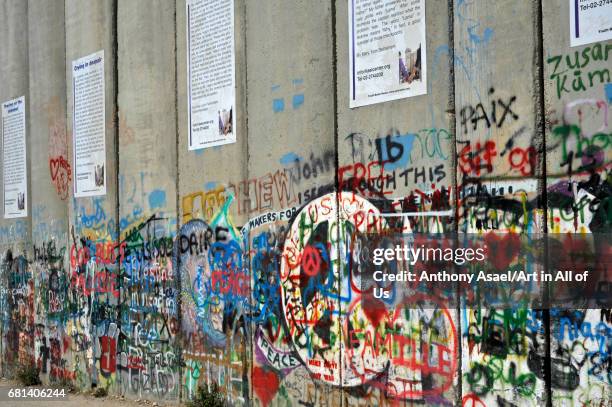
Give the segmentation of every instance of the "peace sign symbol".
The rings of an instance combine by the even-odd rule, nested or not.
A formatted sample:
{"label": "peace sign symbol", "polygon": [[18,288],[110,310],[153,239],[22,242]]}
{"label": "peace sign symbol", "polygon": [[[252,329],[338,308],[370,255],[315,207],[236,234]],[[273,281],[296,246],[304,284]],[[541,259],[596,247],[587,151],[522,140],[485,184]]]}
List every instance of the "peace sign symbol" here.
{"label": "peace sign symbol", "polygon": [[311,245],[307,245],[304,249],[302,256],[301,267],[305,274],[312,277],[318,274],[320,270],[321,264],[321,258],[319,253],[317,249]]}

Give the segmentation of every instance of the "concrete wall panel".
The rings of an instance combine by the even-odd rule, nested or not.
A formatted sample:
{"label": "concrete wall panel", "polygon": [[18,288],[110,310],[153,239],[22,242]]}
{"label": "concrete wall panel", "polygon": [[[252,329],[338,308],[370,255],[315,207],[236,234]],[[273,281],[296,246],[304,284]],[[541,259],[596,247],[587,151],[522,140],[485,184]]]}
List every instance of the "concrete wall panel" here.
{"label": "concrete wall panel", "polygon": [[[570,48],[568,1],[506,2],[430,0],[426,4],[427,94],[353,109],[348,108],[348,1],[234,0],[237,143],[189,152],[187,138],[186,1],[102,0],[94,1],[0,1],[0,101],[26,95],[30,216],[16,220],[0,219],[0,371],[10,377],[23,365],[34,365],[44,383],[71,384],[84,391],[96,386],[129,398],[173,403],[195,398],[199,388],[216,389],[233,405],[279,406],[462,405],[609,405],[610,312],[606,309],[538,310],[518,302],[513,309],[497,309],[479,304],[459,305],[437,287],[413,293],[400,308],[387,302],[375,310],[364,309],[360,270],[363,238],[372,229],[397,227],[431,236],[436,232],[476,233],[494,243],[494,264],[499,264],[515,236],[534,236],[538,233],[598,233],[610,231],[609,145],[610,41]],[[107,195],[88,198],[73,198],[72,61],[104,49]],[[500,295],[511,299],[516,287],[499,285]],[[506,259],[509,267],[541,268]],[[426,300],[436,305],[434,310],[417,307]]]}

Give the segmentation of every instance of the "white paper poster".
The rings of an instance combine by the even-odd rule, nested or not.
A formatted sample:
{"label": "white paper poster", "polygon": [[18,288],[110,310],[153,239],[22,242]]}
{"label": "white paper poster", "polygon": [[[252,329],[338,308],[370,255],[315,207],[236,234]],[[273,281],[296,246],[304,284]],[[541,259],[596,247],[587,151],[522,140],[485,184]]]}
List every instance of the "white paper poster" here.
{"label": "white paper poster", "polygon": [[4,218],[14,218],[27,217],[27,194],[26,128],[25,113],[25,95],[16,99],[2,103],[2,136],[3,154]]}
{"label": "white paper poster", "polygon": [[73,125],[74,189],[75,197],[86,197],[106,194],[106,162],[105,139],[105,94],[104,71],[104,54],[103,50],[72,62],[73,84]]}
{"label": "white paper poster", "polygon": [[612,39],[612,0],[569,0],[570,16],[570,43],[571,47]]}
{"label": "white paper poster", "polygon": [[236,142],[235,111],[235,54],[234,31],[234,0],[187,0],[187,47],[188,107],[188,133],[189,151]]}
{"label": "white paper poster", "polygon": [[350,100],[349,104],[351,108],[404,98],[427,93],[426,70],[426,47],[425,0],[349,0],[349,60]]}

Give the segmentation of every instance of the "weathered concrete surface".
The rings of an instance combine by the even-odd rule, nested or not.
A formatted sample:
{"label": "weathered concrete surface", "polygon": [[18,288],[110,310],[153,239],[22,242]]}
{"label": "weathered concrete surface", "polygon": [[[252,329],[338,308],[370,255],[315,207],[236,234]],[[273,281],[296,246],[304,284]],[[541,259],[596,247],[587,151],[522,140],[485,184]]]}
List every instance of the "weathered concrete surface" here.
{"label": "weathered concrete surface", "polygon": [[[68,222],[68,206],[72,191],[72,167],[70,163],[68,150],[72,144],[66,124],[65,31],[63,2],[59,1],[52,3],[33,1],[28,4],[30,68],[29,72],[30,94],[29,104],[30,142],[30,174],[32,213],[32,242],[34,246],[34,255],[31,262],[35,291],[43,294],[46,300],[35,301],[33,339],[34,358],[38,359],[66,334],[63,326],[53,319],[53,300],[49,301],[49,297],[54,297],[62,291],[54,279],[66,275],[65,266],[68,256],[67,250],[69,233]],[[49,383],[51,374],[50,363],[41,363],[41,378],[44,383]]]}
{"label": "weathered concrete surface", "polygon": [[[385,158],[390,162],[385,163],[385,181],[379,190],[369,192],[373,198],[383,196],[387,199],[415,196],[420,211],[430,207],[432,194],[436,191],[449,195],[454,183],[454,149],[451,124],[453,120],[452,79],[449,63],[452,46],[449,42],[449,23],[451,19],[446,1],[426,2],[426,14],[427,94],[385,103],[349,109],[349,70],[348,7],[347,2],[338,2],[336,9],[337,60],[338,87],[337,91],[338,111],[338,151],[340,168],[347,166],[345,177],[349,177],[357,171],[352,165],[356,163],[368,163]],[[431,227],[438,227],[444,230],[453,227],[449,222],[453,218],[441,216],[437,218],[438,224],[421,225],[427,230]],[[429,199],[421,199],[417,190],[428,195]],[[394,209],[400,211],[403,205],[396,203]],[[401,148],[402,153],[397,155],[397,148]]]}
{"label": "weathered concrete surface", "polygon": [[[547,225],[550,233],[610,233],[610,165],[612,161],[612,152],[610,148],[611,128],[609,120],[610,96],[606,94],[606,85],[610,90],[610,53],[612,49],[611,41],[570,48],[570,36],[568,31],[569,11],[566,2],[557,0],[543,3],[543,41],[544,49],[543,62],[544,94],[546,117],[546,155]],[[551,400],[553,405],[573,405],[584,403],[610,402],[610,386],[598,381],[599,359],[604,348],[600,347],[596,339],[587,334],[576,337],[563,332],[567,317],[563,315],[552,315],[550,324],[551,336],[551,351],[561,356],[578,347],[590,356],[580,363],[575,359],[560,358],[551,365],[553,378]],[[587,309],[575,311],[580,326],[596,325],[605,319],[606,310]],[[557,373],[569,367],[571,375],[561,375]]]}
{"label": "weathered concrete surface", "polygon": [[[113,0],[100,1],[88,7],[82,7],[80,3],[71,0],[67,0],[65,4],[66,22],[66,75],[68,108],[67,113],[67,125],[69,134],[72,134],[72,113],[73,109],[72,86],[72,61],[100,50],[104,50],[105,68],[106,144],[106,169],[107,195],[100,197],[73,199],[70,209],[70,224],[75,226],[75,231],[79,236],[85,232],[92,233],[92,237],[106,239],[116,239],[118,231],[116,225],[117,212],[116,139],[117,125],[113,117],[117,109],[115,105],[117,81],[116,77],[114,44],[116,40],[113,36],[114,18],[115,9]],[[81,230],[82,223],[78,221],[79,217],[91,215],[94,211],[97,202],[105,213],[105,226],[95,224],[90,231]],[[69,150],[70,156],[72,162],[72,149]]]}
{"label": "weathered concrete surface", "polygon": [[[543,231],[542,202],[538,199],[540,167],[536,163],[541,163],[543,155],[540,151],[541,133],[538,76],[538,19],[537,6],[528,2],[509,2],[492,6],[486,2],[457,2],[454,13],[455,59],[455,95],[457,162],[457,181],[460,186],[458,209],[460,231],[476,233],[480,230],[512,231],[521,233]],[[511,366],[520,377],[529,378],[530,387],[523,388],[505,381],[490,381],[480,387],[478,372],[485,371],[492,350],[483,344],[474,347],[474,334],[462,335],[462,400],[479,400],[484,403],[509,403],[517,405],[543,405],[548,396],[545,390],[544,367],[528,363],[528,359],[546,344],[536,336],[531,347],[517,350],[496,362],[504,372]],[[504,311],[465,308],[461,309],[463,330],[468,330],[484,318],[492,325],[509,317]],[[506,200],[522,202],[521,211],[508,205]],[[517,20],[522,22],[517,30]]]}
{"label": "weathered concrete surface", "polygon": [[[335,190],[335,132],[332,3],[320,0],[290,3],[295,12],[286,13],[287,2],[280,0],[263,2],[247,2],[247,67],[249,155],[248,166],[248,180],[239,187],[237,207],[251,218],[262,213],[305,205],[324,194]],[[275,320],[284,316],[281,307],[277,306],[256,322],[253,341],[253,354],[267,353],[264,341],[273,345],[274,352],[270,355],[292,352],[302,358],[306,365],[290,370],[284,383],[268,383],[274,368],[260,358],[254,358],[252,372],[252,397],[263,405],[267,399],[281,404],[284,399],[300,399],[307,403],[339,405],[342,396],[337,388],[317,388],[317,383],[310,378],[308,365],[323,364],[323,358],[336,367],[329,371],[337,385],[345,364],[337,342],[328,349],[318,344],[326,340],[316,332],[309,334],[302,332],[309,324],[296,324],[295,328],[282,329],[283,340],[267,327],[276,325]],[[279,260],[268,254],[273,250],[281,251],[288,232],[290,218],[286,216],[266,226],[251,229],[249,238],[253,253],[252,259],[265,258]],[[270,270],[254,261],[252,265],[254,281],[266,281]],[[332,317],[328,328],[332,335],[340,338],[342,329],[339,318]],[[329,303],[318,310],[325,312],[342,308],[341,302],[329,297]],[[333,233],[331,223],[322,223],[320,231],[325,239],[330,239]],[[277,302],[290,303],[293,299],[289,292],[282,289]],[[307,312],[297,319],[318,319],[316,313]],[[293,283],[281,277],[280,285],[290,287]],[[292,349],[290,341],[301,342],[304,346]],[[256,283],[255,292],[265,285]],[[312,347],[305,346],[305,341],[312,341]],[[260,243],[268,241],[268,248]],[[330,284],[339,284],[340,279]],[[281,396],[281,388],[286,395]]]}
{"label": "weathered concrete surface", "polygon": [[[4,44],[0,49],[0,100],[4,102],[25,95],[27,105],[29,101],[28,86],[28,7],[27,2],[17,2],[6,0],[0,3],[0,17],[1,21],[13,22],[9,24],[3,24],[0,28],[0,36]],[[16,255],[24,253],[31,236],[31,218],[4,219],[4,215],[0,220],[0,243],[7,248],[12,248]],[[26,109],[26,137],[30,137],[28,126],[30,112]],[[27,198],[28,213],[32,214],[31,197]],[[0,168],[0,175],[3,180],[2,168]]]}
{"label": "weathered concrete surface", "polygon": [[[236,72],[236,120],[237,142],[223,147],[193,151],[188,151],[187,102],[186,5],[185,0],[176,0],[176,53],[178,128],[178,160],[180,164],[178,174],[179,207],[181,224],[192,219],[202,218],[210,221],[212,217],[223,205],[226,195],[225,191],[233,189],[247,178],[247,149],[248,141],[246,109],[247,98],[246,91],[246,24],[245,20],[246,4],[244,0],[235,0],[235,14],[234,18],[235,30]],[[247,218],[233,205],[229,211],[239,224]],[[228,163],[245,164],[227,166]]]}
{"label": "weathered concrete surface", "polygon": [[145,217],[153,213],[175,217],[176,207],[176,136],[175,69],[175,56],[174,5],[163,2],[135,1],[131,2],[120,2],[118,10],[118,69],[119,77],[118,114],[115,120],[119,126],[120,192],[120,218],[128,218],[120,224],[122,234],[140,215],[134,213],[141,211]]}
{"label": "weathered concrete surface", "polygon": [[270,211],[305,203],[319,195],[318,189],[333,185],[335,174],[333,169],[334,143],[333,52],[330,3],[323,1],[295,3],[295,13],[284,13],[281,0],[262,3],[247,3],[247,50],[249,103],[248,107],[249,127],[249,179],[257,179],[260,184],[265,184],[264,177],[273,176],[275,185],[279,182],[278,177],[283,175],[269,171],[274,168],[287,168],[290,187],[288,195],[273,193],[273,200],[251,198],[250,213]]}
{"label": "weathered concrete surface", "polygon": [[[29,110],[27,106],[29,100],[28,85],[28,43],[27,28],[28,24],[27,3],[23,2],[19,3],[4,0],[0,5],[0,21],[13,21],[13,24],[3,24],[0,28],[0,36],[5,44],[0,49],[0,103],[25,95],[26,99],[26,140],[31,137],[28,128]],[[24,264],[24,260],[30,247],[31,231],[31,217],[14,219],[4,219],[4,205],[2,205],[2,217],[0,221],[0,242],[3,252],[2,256],[5,273],[2,278],[3,286],[8,288],[8,270],[22,276],[27,276]],[[28,359],[27,355],[33,351],[33,342],[30,337],[34,327],[30,319],[22,318],[10,327],[6,324],[2,324],[2,336],[12,340],[3,342],[1,350],[2,358],[0,365],[2,374],[13,374],[18,361]],[[27,296],[27,292],[16,295],[14,303],[23,302],[22,314],[31,318],[33,314],[33,304],[29,301],[23,303]],[[5,313],[3,319],[12,318],[16,313],[8,313],[7,306],[2,306]],[[32,213],[31,194],[27,201],[28,214]],[[0,179],[4,179],[3,168],[0,168]],[[14,284],[15,288],[19,287],[24,288],[24,284]]]}
{"label": "weathered concrete surface", "polygon": [[[454,28],[455,42],[455,100],[456,118],[458,183],[462,185],[460,209],[460,227],[465,230],[474,230],[475,218],[489,211],[505,210],[502,208],[488,208],[473,206],[469,196],[478,194],[478,189],[491,196],[521,196],[524,191],[532,209],[537,210],[542,204],[536,199],[538,184],[537,178],[542,159],[539,144],[542,137],[539,119],[538,52],[537,7],[528,2],[504,3],[491,8],[484,2],[459,2],[455,8]],[[516,24],[517,18],[523,22],[518,30]],[[538,230],[543,230],[542,224],[536,220]],[[527,226],[530,220],[524,219],[520,222]],[[502,180],[515,180],[511,182],[496,182]]]}
{"label": "weathered concrete surface", "polygon": [[[240,240],[239,228],[249,216],[239,209],[241,200],[238,190],[247,180],[248,169],[247,88],[246,0],[234,0],[234,27],[236,62],[235,69],[236,97],[235,116],[237,143],[196,151],[188,151],[187,90],[187,72],[186,1],[177,0],[175,4],[176,10],[176,54],[178,129],[177,133],[178,163],[177,191],[179,236],[193,237],[208,233],[215,240],[219,237],[219,248]],[[193,397],[201,385],[210,386],[213,381],[220,384],[228,400],[238,404],[250,401],[249,375],[250,369],[250,337],[233,321],[225,333],[222,327],[224,318],[223,306],[209,311],[207,321],[198,320],[199,307],[202,303],[197,294],[198,276],[201,272],[197,265],[211,252],[199,249],[193,256],[185,252],[174,265],[182,283],[181,320],[182,324],[180,356],[184,364],[180,375],[181,393],[184,399]],[[230,266],[231,278],[241,278],[241,272]],[[209,342],[207,336],[209,332],[212,337],[220,340],[215,344]],[[221,234],[228,238],[223,238],[216,232],[222,229]],[[226,375],[232,379],[221,380]]]}
{"label": "weathered concrete surface", "polygon": [[[153,349],[140,340],[140,331],[161,322],[178,327],[178,308],[172,304],[178,293],[178,284],[172,281],[173,271],[170,250],[177,226],[177,176],[175,42],[175,7],[171,1],[135,1],[118,3],[117,15],[118,49],[118,115],[114,118],[119,134],[119,220],[120,240],[126,245],[124,278],[131,282],[124,295],[128,303],[120,305],[121,321],[137,321],[137,325],[130,329],[120,328],[126,338],[126,347],[121,348],[119,365],[125,367],[117,373],[123,395],[136,399],[179,400],[180,387],[180,362],[178,357],[169,357],[177,347],[177,329],[164,330],[159,338],[160,344]],[[158,381],[149,384],[148,375],[143,369],[127,370],[133,358],[139,358],[144,367],[159,363]],[[146,267],[144,260],[148,255],[156,260],[152,267]],[[146,274],[155,276],[148,285],[141,282]],[[146,305],[161,300],[160,307],[153,310]]]}
{"label": "weathered concrete surface", "polygon": [[[82,391],[98,385],[115,394],[167,403],[183,402],[214,382],[233,405],[277,406],[300,405],[542,405],[609,405],[609,310],[579,310],[572,316],[518,306],[510,310],[458,307],[439,293],[423,292],[410,299],[412,305],[426,297],[439,302],[434,313],[405,306],[373,312],[362,309],[360,263],[364,255],[358,235],[384,224],[427,233],[442,231],[473,232],[507,240],[509,233],[610,231],[609,122],[605,119],[610,103],[600,79],[608,83],[610,42],[569,48],[567,2],[426,2],[428,94],[349,110],[347,1],[235,0],[237,143],[215,148],[187,151],[186,1],[109,0],[86,3],[75,0],[0,2],[0,37],[10,45],[0,47],[0,96],[5,100],[25,94],[28,101],[31,218],[16,222],[0,221],[2,268],[0,291],[2,374],[11,375],[18,362],[34,362],[44,383],[71,381]],[[72,166],[72,60],[103,49],[105,53],[107,145],[107,196],[75,199],[62,158]],[[579,57],[583,90],[572,67]],[[577,323],[575,335],[559,328]],[[551,319],[548,336],[542,321]],[[386,214],[385,222],[368,224]]]}
{"label": "weathered concrete surface", "polygon": [[[116,265],[97,260],[106,257],[97,248],[106,249],[118,240],[117,159],[117,125],[113,118],[113,112],[117,112],[116,101],[117,84],[115,51],[116,3],[111,0],[95,2],[85,8],[80,1],[66,0],[65,7],[67,110],[67,132],[72,135],[73,117],[72,61],[99,51],[104,50],[105,78],[106,166],[106,195],[82,198],[72,198],[69,207],[70,242],[67,248],[70,254],[70,268],[66,278],[77,282],[77,289],[68,299],[66,306],[68,320],[64,327],[69,334],[81,339],[67,349],[63,363],[65,371],[57,376],[74,380],[79,387],[101,386],[113,391],[118,391],[118,385],[112,372],[117,368],[110,368],[105,362],[102,366],[94,361],[108,353],[109,347],[102,353],[101,337],[111,348],[118,335],[117,327],[118,319],[117,310],[119,298],[115,294],[114,286],[110,281],[117,278]],[[71,163],[73,151],[71,147],[69,154]],[[93,281],[107,281],[110,283],[97,283]],[[90,374],[75,374],[86,372]],[[80,252],[86,257],[79,256]]]}
{"label": "weathered concrete surface", "polygon": [[[446,1],[427,1],[425,5],[426,37],[427,94],[389,102],[349,109],[349,49],[348,2],[336,2],[337,107],[338,125],[338,181],[341,189],[352,191],[377,203],[388,213],[412,213],[413,216],[395,218],[396,226],[417,232],[431,233],[455,230],[453,204],[455,185],[454,137],[452,128],[454,124],[452,87],[453,79],[449,62],[453,44],[449,42],[449,24],[452,20]],[[459,395],[457,384],[459,376],[453,371],[449,378],[436,375],[425,378],[425,369],[417,366],[406,367],[400,355],[391,359],[386,373],[373,379],[372,391],[362,395],[347,385],[344,394],[343,405],[384,405],[394,398],[430,403],[443,398],[453,403]],[[450,309],[451,320],[432,322],[440,334],[439,343],[451,349],[458,319],[456,310]],[[351,322],[358,321],[360,326],[375,325],[370,315],[360,310],[353,312]],[[402,338],[417,338],[409,329],[414,331],[419,323],[411,322],[392,342],[396,347]],[[390,318],[376,327],[376,335],[386,336],[385,327],[393,323]],[[373,187],[363,188],[360,180],[370,178],[378,179]],[[365,353],[352,357],[372,365]],[[409,306],[404,313],[416,318]],[[360,293],[355,289],[354,294],[358,298]],[[352,308],[354,304],[342,304]]]}
{"label": "weathered concrete surface", "polygon": [[71,166],[68,160],[68,151],[71,142],[66,127],[65,31],[63,2],[57,0],[54,5],[46,2],[32,1],[28,8],[28,21],[34,22],[28,25],[30,70],[29,68],[30,97],[29,101],[30,159],[31,197],[32,207],[32,239],[35,246],[42,248],[42,244],[57,239],[59,247],[65,247],[67,236],[68,201],[72,190],[72,182]]}

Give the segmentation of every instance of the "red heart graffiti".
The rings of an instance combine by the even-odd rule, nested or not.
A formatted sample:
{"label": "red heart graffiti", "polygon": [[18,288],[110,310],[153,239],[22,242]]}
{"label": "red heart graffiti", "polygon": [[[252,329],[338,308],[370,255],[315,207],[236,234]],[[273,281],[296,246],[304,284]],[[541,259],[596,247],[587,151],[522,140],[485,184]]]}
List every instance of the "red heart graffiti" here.
{"label": "red heart graffiti", "polygon": [[55,180],[60,166],[60,161],[59,156],[58,158],[54,158],[50,159],[49,164],[50,171],[52,180]]}
{"label": "red heart graffiti", "polygon": [[267,407],[273,399],[278,390],[280,382],[278,376],[275,372],[256,366],[252,370],[252,382],[254,391],[264,407]]}

